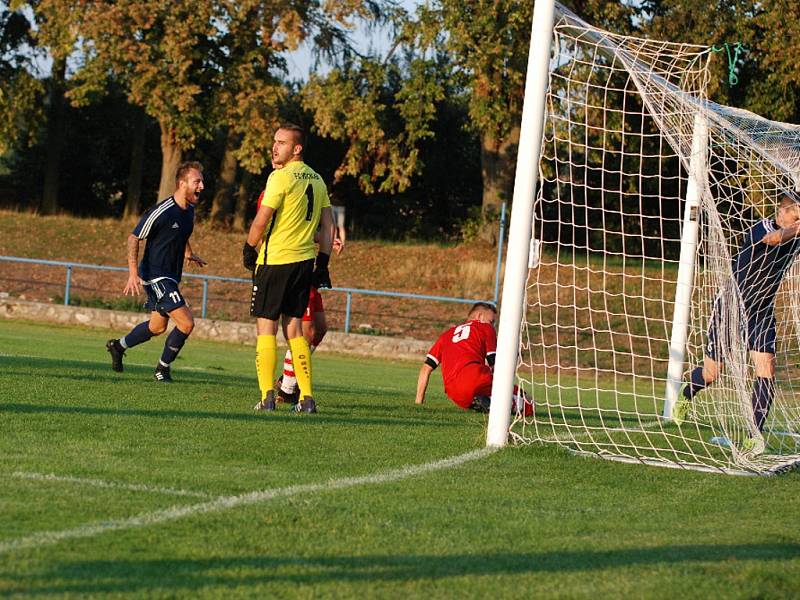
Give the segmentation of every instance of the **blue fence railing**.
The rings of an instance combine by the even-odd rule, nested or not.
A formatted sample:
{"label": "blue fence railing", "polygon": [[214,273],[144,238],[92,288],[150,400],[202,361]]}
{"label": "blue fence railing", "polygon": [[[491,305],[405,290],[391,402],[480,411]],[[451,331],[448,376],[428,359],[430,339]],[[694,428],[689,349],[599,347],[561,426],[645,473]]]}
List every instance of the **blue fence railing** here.
{"label": "blue fence railing", "polygon": [[[375,290],[354,288],[335,287],[325,292],[345,293],[346,297],[346,305],[344,330],[346,334],[350,332],[352,301],[354,295],[376,296],[417,300],[469,304],[479,301],[475,299],[470,299]],[[64,294],[64,305],[69,305],[72,283],[73,269],[101,270],[106,271],[128,272],[127,267],[121,267],[52,260],[34,259],[0,255],[0,261],[62,267],[66,269],[66,276]],[[252,285],[251,279],[185,273],[182,278],[191,279],[199,279],[202,283],[201,317],[206,319],[208,304],[208,287],[210,281],[237,283]],[[495,298],[497,294],[496,287]]]}

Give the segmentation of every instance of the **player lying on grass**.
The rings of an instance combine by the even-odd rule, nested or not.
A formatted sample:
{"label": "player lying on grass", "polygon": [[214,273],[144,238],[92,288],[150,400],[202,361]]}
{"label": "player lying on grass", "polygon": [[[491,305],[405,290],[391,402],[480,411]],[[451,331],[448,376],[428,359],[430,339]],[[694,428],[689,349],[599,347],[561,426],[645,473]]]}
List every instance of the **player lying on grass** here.
{"label": "player lying on grass", "polygon": [[[170,368],[194,327],[193,316],[178,288],[181,278],[184,259],[203,267],[207,263],[193,253],[189,242],[194,223],[194,209],[204,188],[202,165],[198,162],[185,162],[179,166],[176,175],[176,189],[173,195],[152,207],[144,213],[127,241],[129,276],[123,291],[125,295],[139,295],[144,287],[148,299],[146,306],[151,312],[150,320],[136,325],[124,338],[108,340],[106,347],[112,358],[112,370],[122,372],[125,351],[165,332],[170,318],[176,323],[166,340],[163,351],[154,373],[155,380],[162,382],[172,382]],[[141,263],[137,266],[140,240],[147,240]]]}
{"label": "player lying on grass", "polygon": [[[733,260],[733,273],[742,302],[746,327],[746,342],[756,375],[751,401],[755,428],[762,431],[774,397],[776,326],[774,310],[777,293],[784,276],[800,250],[800,205],[793,195],[786,194],[782,197],[775,219],[763,219],[750,228]],[[694,396],[718,379],[723,363],[723,348],[730,348],[731,342],[729,334],[724,327],[726,320],[724,298],[719,294],[714,303],[708,332],[703,365],[697,367],[691,372],[690,381],[684,384],[681,396],[673,408],[672,418],[679,425],[685,420]],[[752,437],[745,441],[745,450],[763,449],[763,441]]]}
{"label": "player lying on grass", "polygon": [[[479,302],[471,307],[466,322],[445,331],[431,347],[419,372],[415,404],[423,404],[431,373],[440,365],[446,394],[456,405],[463,409],[469,409],[485,412],[489,412],[494,362],[497,340],[494,326],[496,318],[496,308],[489,303]],[[532,405],[527,399],[523,402],[526,416],[532,414]],[[511,404],[515,411],[518,407],[519,401]]]}

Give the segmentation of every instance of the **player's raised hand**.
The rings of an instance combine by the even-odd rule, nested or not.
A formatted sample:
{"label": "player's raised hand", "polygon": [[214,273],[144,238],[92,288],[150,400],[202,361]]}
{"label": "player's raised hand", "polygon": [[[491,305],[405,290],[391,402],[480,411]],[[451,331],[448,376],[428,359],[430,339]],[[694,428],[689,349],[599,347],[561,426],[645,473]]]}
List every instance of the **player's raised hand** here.
{"label": "player's raised hand", "polygon": [[134,274],[130,274],[126,284],[123,291],[124,295],[132,295],[130,296],[140,295],[142,291],[142,282],[138,275]]}

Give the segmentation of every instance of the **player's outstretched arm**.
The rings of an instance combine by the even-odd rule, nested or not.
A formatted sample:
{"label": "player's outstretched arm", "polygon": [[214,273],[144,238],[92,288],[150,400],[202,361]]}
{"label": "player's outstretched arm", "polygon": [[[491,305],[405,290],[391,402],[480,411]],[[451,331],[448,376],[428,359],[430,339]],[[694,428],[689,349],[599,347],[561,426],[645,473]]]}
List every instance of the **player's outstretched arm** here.
{"label": "player's outstretched arm", "polygon": [[419,405],[424,403],[427,388],[431,374],[434,370],[427,364],[423,364],[420,370],[418,378],[415,403]]}
{"label": "player's outstretched arm", "polygon": [[139,295],[142,291],[142,283],[138,275],[138,260],[139,238],[131,233],[127,241],[127,257],[129,272],[129,276],[123,291],[124,295]]}
{"label": "player's outstretched arm", "polygon": [[777,246],[797,237],[800,237],[800,221],[787,227],[776,230],[769,233],[764,236],[761,241],[766,244],[772,246]]}

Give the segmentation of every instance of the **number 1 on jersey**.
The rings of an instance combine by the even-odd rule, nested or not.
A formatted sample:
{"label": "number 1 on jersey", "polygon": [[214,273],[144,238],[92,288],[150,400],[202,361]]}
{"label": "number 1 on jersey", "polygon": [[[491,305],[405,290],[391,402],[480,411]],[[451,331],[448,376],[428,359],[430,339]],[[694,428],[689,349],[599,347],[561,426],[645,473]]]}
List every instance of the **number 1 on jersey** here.
{"label": "number 1 on jersey", "polygon": [[305,191],[306,196],[308,201],[307,211],[305,219],[307,221],[311,221],[313,216],[314,199],[313,184],[309,183]]}

